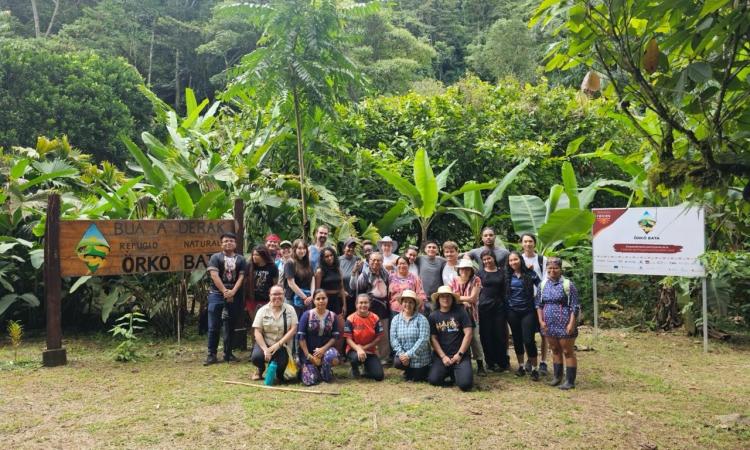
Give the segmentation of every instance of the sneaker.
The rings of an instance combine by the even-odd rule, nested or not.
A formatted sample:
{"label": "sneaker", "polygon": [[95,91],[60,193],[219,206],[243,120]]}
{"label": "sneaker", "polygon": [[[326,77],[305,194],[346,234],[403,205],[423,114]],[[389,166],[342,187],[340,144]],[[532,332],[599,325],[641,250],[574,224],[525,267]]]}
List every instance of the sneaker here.
{"label": "sneaker", "polygon": [[532,366],[531,362],[527,360],[524,366],[525,371],[527,372],[531,372],[532,370]]}
{"label": "sneaker", "polygon": [[217,358],[215,354],[209,354],[203,364],[204,366],[208,366],[214,364],[215,364],[218,362]]}
{"label": "sneaker", "polygon": [[546,377],[548,374],[548,368],[546,362],[540,362],[539,367],[539,372],[541,376]]}
{"label": "sneaker", "polygon": [[536,369],[532,369],[531,372],[531,377],[532,381],[539,381],[540,379],[540,374],[538,370]]}
{"label": "sneaker", "polygon": [[568,381],[565,381],[562,385],[558,386],[558,389],[564,390],[568,390],[576,388],[574,387],[576,386]]}
{"label": "sneaker", "polygon": [[526,372],[524,366],[519,366],[515,374],[517,377],[521,377],[525,376]]}
{"label": "sneaker", "polygon": [[477,375],[483,377],[488,375],[488,373],[486,369],[482,360],[477,360]]}
{"label": "sneaker", "polygon": [[230,355],[224,355],[224,359],[223,357],[224,362],[234,362],[238,361],[238,358],[232,354],[228,354]]}

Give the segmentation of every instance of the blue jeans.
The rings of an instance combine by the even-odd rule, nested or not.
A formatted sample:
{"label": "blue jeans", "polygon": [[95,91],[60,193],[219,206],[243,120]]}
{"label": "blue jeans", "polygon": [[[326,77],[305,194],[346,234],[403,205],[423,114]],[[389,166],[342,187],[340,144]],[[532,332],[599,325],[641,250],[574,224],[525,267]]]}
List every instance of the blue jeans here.
{"label": "blue jeans", "polygon": [[225,358],[232,354],[231,335],[232,337],[232,325],[235,314],[236,306],[236,298],[234,303],[226,303],[222,294],[213,292],[209,292],[208,297],[208,354],[212,355],[216,355],[218,347],[219,331],[223,324],[223,346]]}

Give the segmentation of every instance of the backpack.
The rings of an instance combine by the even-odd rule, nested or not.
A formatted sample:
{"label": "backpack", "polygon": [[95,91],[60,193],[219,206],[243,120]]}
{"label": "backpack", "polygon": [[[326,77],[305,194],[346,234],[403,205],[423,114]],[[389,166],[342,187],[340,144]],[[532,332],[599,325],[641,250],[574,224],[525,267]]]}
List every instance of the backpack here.
{"label": "backpack", "polygon": [[[570,306],[570,280],[564,277],[562,277],[563,284],[563,288],[565,299],[567,306]],[[546,277],[541,283],[539,290],[540,294],[541,295],[548,280]]]}

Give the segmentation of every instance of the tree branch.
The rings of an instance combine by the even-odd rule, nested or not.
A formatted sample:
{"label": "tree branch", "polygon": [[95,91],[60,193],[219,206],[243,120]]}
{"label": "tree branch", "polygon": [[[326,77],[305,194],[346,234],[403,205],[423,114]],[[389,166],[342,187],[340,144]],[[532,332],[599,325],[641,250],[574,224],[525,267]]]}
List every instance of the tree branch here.
{"label": "tree branch", "polygon": [[46,31],[45,36],[45,38],[49,36],[58,13],[61,0],[52,0],[54,4],[55,5],[54,10]]}

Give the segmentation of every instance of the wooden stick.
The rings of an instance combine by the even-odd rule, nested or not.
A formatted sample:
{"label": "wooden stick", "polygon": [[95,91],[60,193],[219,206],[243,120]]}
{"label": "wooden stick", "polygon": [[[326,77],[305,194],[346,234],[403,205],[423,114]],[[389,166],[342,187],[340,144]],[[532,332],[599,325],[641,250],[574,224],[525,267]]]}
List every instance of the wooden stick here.
{"label": "wooden stick", "polygon": [[274,390],[290,392],[306,393],[326,395],[340,395],[340,392],[330,392],[317,390],[313,390],[290,388],[285,388],[281,387],[269,386],[262,384],[254,384],[242,382],[224,380],[220,380],[222,383],[240,385],[257,388],[269,389]]}

